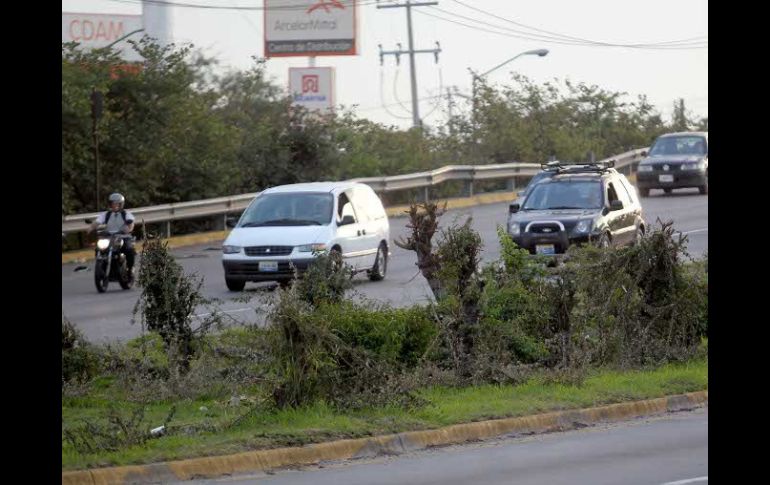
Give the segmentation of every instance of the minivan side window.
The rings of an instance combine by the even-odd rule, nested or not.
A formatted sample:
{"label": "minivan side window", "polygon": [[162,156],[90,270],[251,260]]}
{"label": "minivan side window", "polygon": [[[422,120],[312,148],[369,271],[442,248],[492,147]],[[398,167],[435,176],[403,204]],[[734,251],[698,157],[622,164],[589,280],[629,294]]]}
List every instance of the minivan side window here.
{"label": "minivan side window", "polygon": [[607,200],[610,205],[614,200],[619,200],[618,197],[617,192],[616,192],[612,183],[608,183],[607,188]]}
{"label": "minivan side window", "polygon": [[357,221],[356,215],[354,209],[347,192],[346,192],[339,195],[338,200],[338,221],[341,221],[345,216],[350,215]]}

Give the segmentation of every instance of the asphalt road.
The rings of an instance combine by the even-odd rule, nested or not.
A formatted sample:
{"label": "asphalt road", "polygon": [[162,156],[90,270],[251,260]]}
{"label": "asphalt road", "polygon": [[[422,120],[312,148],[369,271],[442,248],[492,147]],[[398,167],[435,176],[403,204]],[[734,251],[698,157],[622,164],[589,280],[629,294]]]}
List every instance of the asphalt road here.
{"label": "asphalt road", "polygon": [[455,446],[418,452],[399,456],[328,464],[297,470],[278,471],[273,474],[260,473],[250,476],[183,482],[198,485],[245,485],[250,484],[281,485],[302,484],[325,485],[383,485],[387,484],[438,485],[510,485],[669,485],[706,484],[708,480],[708,410],[701,409],[690,412],[587,428],[577,431],[503,439],[476,444]]}
{"label": "asphalt road", "polygon": [[[138,336],[141,330],[139,324],[131,324],[132,311],[139,294],[139,290],[122,291],[116,283],[111,283],[107,294],[98,294],[94,286],[90,262],[85,270],[76,271],[78,264],[62,265],[62,313],[82,330],[87,338],[93,341],[124,340]],[[654,224],[657,218],[674,221],[675,228],[689,236],[689,252],[694,256],[701,256],[708,247],[708,197],[699,195],[696,191],[678,191],[669,197],[654,191],[651,197],[642,199],[644,215],[649,224]],[[380,282],[370,282],[364,274],[356,277],[354,290],[357,296],[401,306],[428,301],[430,290],[423,277],[417,273],[415,254],[392,245],[387,278]],[[258,321],[260,317],[254,310],[255,305],[230,300],[238,294],[229,292],[224,285],[220,248],[221,242],[179,249],[173,252],[187,272],[194,272],[204,277],[203,290],[206,296],[223,300],[221,307],[235,319],[248,322]],[[492,204],[448,212],[442,219],[443,226],[454,220],[463,222],[468,215],[473,216],[473,226],[482,236],[484,243],[483,259],[488,262],[499,257],[500,249],[496,234],[496,226],[507,221],[507,204]],[[406,234],[406,218],[395,218],[391,221],[391,237],[394,239]],[[269,294],[272,283],[248,283],[245,294],[256,295]]]}

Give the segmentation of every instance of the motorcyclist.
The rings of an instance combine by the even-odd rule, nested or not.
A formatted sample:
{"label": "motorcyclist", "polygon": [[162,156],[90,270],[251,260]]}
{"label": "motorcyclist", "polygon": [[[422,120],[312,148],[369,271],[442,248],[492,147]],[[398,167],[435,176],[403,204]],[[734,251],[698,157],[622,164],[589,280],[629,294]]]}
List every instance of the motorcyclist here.
{"label": "motorcyclist", "polygon": [[[114,193],[109,196],[109,210],[100,214],[92,224],[90,231],[93,232],[101,225],[106,225],[106,230],[111,233],[120,232],[126,234],[130,234],[134,228],[134,216],[128,211],[124,209],[125,201],[125,197],[119,193]],[[131,238],[126,238],[120,252],[125,253],[127,265],[129,272],[133,278],[133,270],[136,252]]]}

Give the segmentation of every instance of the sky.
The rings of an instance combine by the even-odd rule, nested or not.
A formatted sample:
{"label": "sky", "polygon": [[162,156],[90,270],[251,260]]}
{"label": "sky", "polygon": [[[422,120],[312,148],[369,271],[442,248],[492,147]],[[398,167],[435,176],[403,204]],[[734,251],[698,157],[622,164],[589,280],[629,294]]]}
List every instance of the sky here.
{"label": "sky", "polygon": [[[708,0],[647,0],[643,1],[593,0],[437,0],[439,5],[413,8],[414,49],[432,49],[438,41],[442,50],[437,64],[432,54],[417,54],[418,98],[428,98],[420,102],[420,114],[425,124],[435,126],[446,121],[447,99],[434,97],[453,86],[462,93],[471,93],[471,76],[468,69],[484,72],[521,52],[544,48],[550,50],[546,57],[523,56],[490,74],[486,81],[497,86],[508,83],[512,72],[520,73],[539,83],[567,79],[629,94],[629,102],[644,93],[668,120],[675,99],[684,98],[688,110],[697,117],[708,116],[708,49],[647,49],[590,45],[566,45],[531,38],[543,30],[611,44],[648,44],[708,36]],[[407,47],[406,8],[377,9],[373,0],[363,0],[358,7],[358,56],[318,56],[315,65],[335,67],[336,102],[348,106],[357,105],[356,113],[377,122],[407,128],[412,124],[408,58],[402,57],[400,67],[390,55],[381,67],[378,44],[386,50],[395,50],[398,42]],[[244,69],[253,65],[252,56],[263,57],[263,12],[259,10],[219,10],[170,6],[173,41],[179,43],[191,43],[219,61],[221,69]],[[62,12],[140,14],[142,5],[136,0],[62,0]],[[308,66],[308,58],[272,58],[267,61],[267,71],[275,83],[288,87],[288,68]],[[264,0],[169,0],[173,2],[224,7],[263,7]],[[522,27],[511,22],[542,30],[526,29],[529,38],[521,38]],[[454,98],[460,110],[465,106],[463,99]],[[394,2],[382,0],[381,5]]]}

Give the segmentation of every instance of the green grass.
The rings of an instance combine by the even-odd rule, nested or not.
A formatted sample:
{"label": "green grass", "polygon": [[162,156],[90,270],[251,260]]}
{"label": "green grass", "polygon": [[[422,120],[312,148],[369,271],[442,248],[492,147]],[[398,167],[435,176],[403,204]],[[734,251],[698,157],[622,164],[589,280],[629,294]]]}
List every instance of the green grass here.
{"label": "green grass", "polygon": [[[428,404],[410,409],[387,407],[343,413],[321,403],[297,410],[276,410],[256,412],[245,417],[235,426],[220,428],[246,413],[250,406],[231,407],[223,400],[185,400],[176,402],[177,412],[171,424],[174,433],[152,440],[143,446],[136,446],[116,452],[106,452],[84,455],[78,453],[62,439],[62,469],[79,469],[91,467],[148,463],[269,448],[430,428],[487,419],[518,416],[563,409],[578,408],[708,389],[708,359],[699,359],[683,364],[669,365],[645,371],[595,371],[579,386],[550,383],[538,378],[516,386],[501,386],[491,385],[463,388],[436,387],[423,390],[420,394]],[[98,385],[89,397],[63,398],[63,429],[76,426],[82,418],[102,419],[108,407],[127,408],[131,405],[116,398],[107,381]],[[171,407],[172,402],[156,402],[146,408],[145,421],[149,427],[160,425]],[[199,430],[185,434],[184,427],[203,426],[214,427],[212,431]],[[209,411],[199,411],[204,405]]]}

